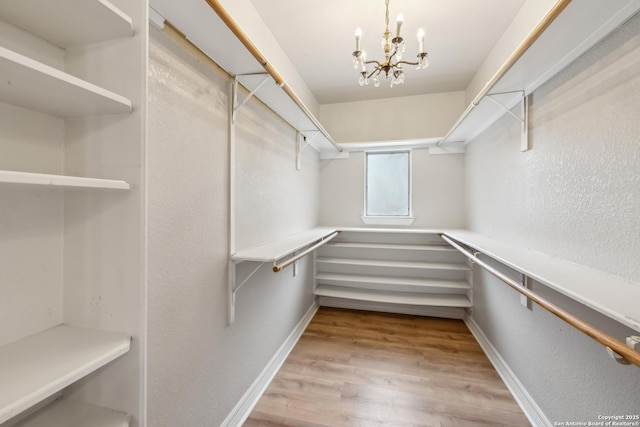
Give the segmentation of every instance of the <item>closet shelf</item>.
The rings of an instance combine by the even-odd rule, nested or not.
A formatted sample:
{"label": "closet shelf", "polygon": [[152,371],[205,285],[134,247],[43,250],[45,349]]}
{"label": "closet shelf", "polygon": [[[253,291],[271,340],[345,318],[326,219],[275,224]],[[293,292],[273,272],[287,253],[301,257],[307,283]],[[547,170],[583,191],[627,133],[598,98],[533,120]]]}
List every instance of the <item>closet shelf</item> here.
{"label": "closet shelf", "polygon": [[61,399],[40,410],[10,427],[85,427],[89,426],[94,427],[128,427],[130,418],[127,414],[83,402],[67,399]]}
{"label": "closet shelf", "polygon": [[130,350],[130,337],[123,334],[93,330],[65,325],[60,325],[0,347],[0,424],[4,422],[124,354]]}
{"label": "closet shelf", "polygon": [[369,249],[395,250],[402,251],[404,250],[409,251],[423,251],[446,252],[456,252],[456,250],[450,246],[442,245],[432,245],[410,244],[371,243],[341,242],[334,242],[326,243],[326,247],[338,248]]}
{"label": "closet shelf", "polygon": [[338,258],[328,257],[317,257],[316,262],[320,264],[328,264],[354,266],[379,267],[387,268],[408,269],[442,270],[468,271],[471,268],[465,264],[450,263],[428,262],[400,261],[392,261],[368,259]]}
{"label": "closet shelf", "polygon": [[267,262],[275,262],[285,257],[330,235],[337,230],[329,228],[314,228],[314,229],[289,236],[279,240],[240,250],[231,255],[231,259],[236,262],[248,261]]}
{"label": "closet shelf", "polygon": [[30,0],[0,1],[0,19],[10,23],[61,47],[65,48],[91,44],[117,38],[129,37],[133,36],[133,26],[131,18],[106,0],[60,0],[52,1]]}
{"label": "closet shelf", "polygon": [[[189,2],[178,2],[171,0],[155,0],[152,9],[183,33],[186,38],[214,61],[231,76],[238,78],[238,82],[249,91],[256,89],[263,81],[268,71],[277,74],[273,65],[263,55],[246,35],[242,33],[242,41],[223,20],[228,19],[235,31],[241,32],[239,27],[216,0]],[[312,145],[321,151],[336,152],[337,148],[329,134],[280,75],[277,79],[269,76],[266,82],[254,95],[297,130],[309,138],[313,138]],[[244,43],[252,45],[252,52]],[[220,12],[214,11],[213,6],[219,8]]]}
{"label": "closet shelf", "polygon": [[316,287],[314,294],[320,297],[335,298],[359,301],[379,303],[395,304],[415,306],[441,307],[454,308],[466,308],[471,307],[471,303],[465,294],[429,294],[405,292],[384,291],[367,289],[322,285]]}
{"label": "closet shelf", "polygon": [[128,99],[73,76],[24,56],[0,46],[0,74],[4,78],[0,84],[0,102],[63,118],[81,117],[94,115],[128,113],[132,111],[132,105]]}
{"label": "closet shelf", "polygon": [[416,292],[437,292],[441,293],[471,290],[471,285],[463,280],[447,280],[411,278],[407,277],[376,276],[360,274],[346,274],[324,273],[319,273],[314,277],[319,284],[334,285],[346,287],[364,287],[368,289],[388,290],[390,286],[395,290],[399,291]]}
{"label": "closet shelf", "polygon": [[[566,7],[541,34],[528,49],[524,50],[525,45],[520,46],[483,89],[469,106],[444,138],[442,142],[469,142],[505,114],[506,110],[490,100],[484,91],[489,90],[488,94],[495,94],[494,99],[509,109],[514,107],[522,100],[522,92],[527,95],[534,91],[596,44],[640,10],[640,3],[636,0],[583,0],[570,2]],[[509,67],[511,58],[516,62]],[[501,70],[507,70],[503,75]]]}
{"label": "closet shelf", "polygon": [[548,287],[629,327],[640,332],[640,310],[637,305],[640,300],[640,284],[632,282],[571,262],[542,253],[509,244],[478,234],[463,230],[449,230],[444,233],[451,238],[484,254]]}
{"label": "closet shelf", "polygon": [[126,181],[91,178],[46,174],[10,171],[0,170],[0,184],[35,185],[68,188],[107,189],[115,189],[126,190],[130,189],[130,185]]}

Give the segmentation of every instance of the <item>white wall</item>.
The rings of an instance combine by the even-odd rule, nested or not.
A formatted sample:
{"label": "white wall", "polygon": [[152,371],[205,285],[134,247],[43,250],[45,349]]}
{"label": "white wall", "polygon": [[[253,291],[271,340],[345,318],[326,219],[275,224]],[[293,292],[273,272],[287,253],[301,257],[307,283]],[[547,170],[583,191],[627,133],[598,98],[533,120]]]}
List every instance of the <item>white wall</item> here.
{"label": "white wall", "polygon": [[[412,212],[416,219],[411,227],[418,228],[463,228],[465,223],[464,180],[465,159],[463,154],[430,155],[427,149],[413,149],[412,154]],[[352,227],[365,226],[360,219],[364,212],[365,170],[365,156],[363,152],[352,152],[348,159],[322,160],[320,168],[320,221],[323,225]]]}
{"label": "white wall", "polygon": [[[197,62],[153,29],[151,37],[149,87],[149,222],[148,349],[149,425],[154,427],[193,426],[217,426],[222,422],[313,303],[310,259],[302,260],[298,277],[293,278],[289,269],[275,275],[266,264],[238,293],[235,324],[227,326],[228,190],[228,79]],[[318,214],[318,154],[305,149],[301,172],[295,170],[295,132],[256,102],[251,100],[239,112],[237,122],[237,248],[260,243],[316,226]],[[241,281],[256,264],[244,263],[237,266],[237,276]]]}
{"label": "white wall", "polygon": [[364,142],[426,138],[435,138],[444,136],[465,109],[465,93],[460,91],[395,98],[320,105],[319,119],[336,142]]}
{"label": "white wall", "polygon": [[[640,74],[640,18],[636,18],[534,93],[531,112],[532,151],[519,152],[518,124],[509,116],[505,116],[468,146],[466,179],[468,223],[470,229],[512,243],[544,252],[640,283],[640,264],[636,261],[640,249],[638,213],[640,209],[640,120]],[[615,364],[599,344],[537,307],[530,311],[520,305],[516,293],[485,274],[476,273],[474,283],[474,319],[538,404],[551,422],[578,421],[597,421],[597,415],[637,414],[640,407],[640,369]],[[535,283],[534,289],[622,340],[634,332]],[[604,293],[608,284],[602,283]]]}

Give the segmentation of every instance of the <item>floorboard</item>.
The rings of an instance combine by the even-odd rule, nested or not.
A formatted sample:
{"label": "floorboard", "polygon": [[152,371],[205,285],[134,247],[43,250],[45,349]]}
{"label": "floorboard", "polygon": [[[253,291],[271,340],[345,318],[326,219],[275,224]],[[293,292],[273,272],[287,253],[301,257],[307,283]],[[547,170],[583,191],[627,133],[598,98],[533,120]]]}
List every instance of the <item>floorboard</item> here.
{"label": "floorboard", "polygon": [[406,427],[468,427],[531,426],[521,410],[463,322],[459,320],[348,310],[322,307],[317,313],[243,426],[341,427],[363,426]]}

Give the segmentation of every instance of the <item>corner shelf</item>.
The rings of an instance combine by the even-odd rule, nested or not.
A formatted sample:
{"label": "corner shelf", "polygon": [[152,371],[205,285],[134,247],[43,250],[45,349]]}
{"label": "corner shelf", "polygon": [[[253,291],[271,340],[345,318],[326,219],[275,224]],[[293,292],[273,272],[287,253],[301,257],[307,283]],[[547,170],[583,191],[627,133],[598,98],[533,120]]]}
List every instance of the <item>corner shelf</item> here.
{"label": "corner shelf", "polygon": [[508,109],[515,107],[522,99],[522,94],[529,95],[596,44],[640,10],[640,1],[636,0],[583,0],[570,2],[565,8],[542,33],[528,49],[522,53],[520,47],[513,54],[522,54],[515,63],[500,77],[500,70],[490,81],[497,79],[488,94],[481,95],[484,89],[468,107],[443,140],[447,142],[469,142],[505,114],[506,110],[487,99],[489,94],[497,94],[493,97]]}
{"label": "corner shelf", "polygon": [[61,399],[30,415],[23,420],[10,427],[85,427],[89,426],[94,427],[128,427],[130,418],[127,414],[83,402],[67,399]]}
{"label": "corner shelf", "polygon": [[130,337],[122,334],[93,330],[65,325],[60,325],[0,347],[0,423],[4,422],[126,353],[130,350]]}
{"label": "corner shelf", "polygon": [[554,290],[637,331],[640,331],[640,311],[637,306],[640,299],[640,284],[628,281],[575,263],[564,260],[539,252],[512,245],[478,234],[464,230],[449,230],[444,233],[449,237],[480,252]]}
{"label": "corner shelf", "polygon": [[130,186],[127,182],[119,180],[115,180],[92,178],[79,177],[60,175],[33,173],[0,170],[0,184],[31,185],[55,187],[67,188],[108,189],[129,190]]}
{"label": "corner shelf", "polygon": [[0,74],[4,77],[0,89],[0,102],[63,118],[70,118],[104,114],[111,114],[128,113],[132,111],[132,105],[128,99],[107,90],[0,46]]}
{"label": "corner shelf", "polygon": [[133,26],[131,18],[125,14],[109,2],[105,0],[82,1],[70,0],[43,1],[38,0],[0,1],[0,19],[10,23],[61,47],[65,48],[89,44],[126,37],[133,36]]}

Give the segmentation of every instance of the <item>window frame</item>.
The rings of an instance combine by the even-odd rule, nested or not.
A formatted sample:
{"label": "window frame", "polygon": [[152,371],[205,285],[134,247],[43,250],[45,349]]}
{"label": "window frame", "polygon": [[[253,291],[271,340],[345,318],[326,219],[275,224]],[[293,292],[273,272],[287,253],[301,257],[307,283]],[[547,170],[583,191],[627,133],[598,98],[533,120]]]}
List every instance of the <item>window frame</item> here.
{"label": "window frame", "polygon": [[[400,149],[368,150],[364,152],[364,197],[363,214],[360,219],[367,225],[411,225],[415,219],[413,215],[413,191],[412,172],[413,168],[412,151],[409,147],[408,149]],[[368,188],[369,154],[394,154],[396,153],[407,153],[408,157],[408,215],[368,215]]]}

